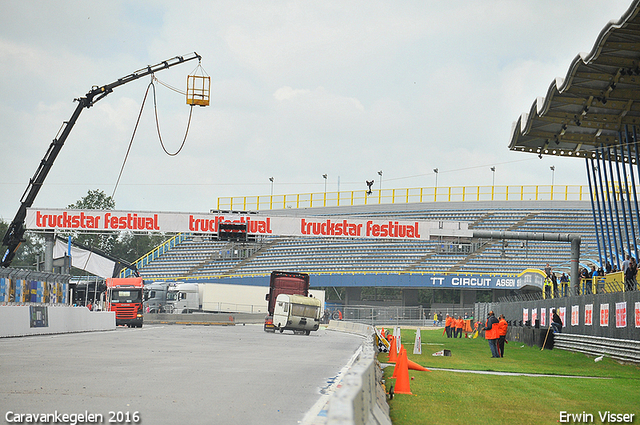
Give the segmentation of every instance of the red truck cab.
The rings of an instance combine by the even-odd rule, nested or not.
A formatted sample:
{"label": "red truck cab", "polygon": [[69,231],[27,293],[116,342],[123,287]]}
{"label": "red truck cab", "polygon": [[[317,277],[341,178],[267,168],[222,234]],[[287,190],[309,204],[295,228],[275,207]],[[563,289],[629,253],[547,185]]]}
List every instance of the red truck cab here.
{"label": "red truck cab", "polygon": [[142,278],[139,277],[135,278],[107,278],[106,283],[107,289],[105,306],[107,311],[114,311],[116,315],[116,326],[127,325],[130,327],[142,327],[143,323],[143,290],[144,286]]}

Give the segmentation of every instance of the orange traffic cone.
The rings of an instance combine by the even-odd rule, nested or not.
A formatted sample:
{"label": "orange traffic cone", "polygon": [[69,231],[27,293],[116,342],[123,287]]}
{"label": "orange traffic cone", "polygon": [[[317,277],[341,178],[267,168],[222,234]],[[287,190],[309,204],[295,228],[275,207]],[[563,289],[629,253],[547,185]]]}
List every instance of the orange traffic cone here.
{"label": "orange traffic cone", "polygon": [[398,362],[396,365],[397,372],[396,383],[394,390],[395,394],[412,394],[410,388],[410,380],[409,376],[406,350],[402,347]]}
{"label": "orange traffic cone", "polygon": [[430,371],[430,370],[408,359],[407,358],[408,365],[408,369],[420,371]]}
{"label": "orange traffic cone", "polygon": [[390,336],[391,342],[390,340],[389,357],[388,362],[391,363],[395,363],[397,360],[397,353],[396,342],[394,337]]}
{"label": "orange traffic cone", "polygon": [[[396,379],[398,375],[400,368],[402,367],[401,362],[401,354],[400,355],[397,359],[391,379]],[[400,348],[400,353],[404,350],[404,346],[402,344]]]}

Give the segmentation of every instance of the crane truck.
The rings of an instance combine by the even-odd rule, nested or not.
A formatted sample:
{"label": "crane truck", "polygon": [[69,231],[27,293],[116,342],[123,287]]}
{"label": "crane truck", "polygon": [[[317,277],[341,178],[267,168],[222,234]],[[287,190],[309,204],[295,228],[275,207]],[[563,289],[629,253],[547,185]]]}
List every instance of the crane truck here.
{"label": "crane truck", "polygon": [[152,66],[148,66],[132,73],[104,86],[95,86],[83,97],[75,99],[78,103],[69,121],[65,121],[58,135],[51,143],[44,157],[41,161],[34,175],[30,180],[21,200],[21,204],[13,220],[10,224],[2,240],[2,245],[8,247],[0,260],[0,266],[9,267],[23,239],[25,231],[24,222],[26,215],[27,209],[31,207],[49,172],[54,162],[82,111],[86,108],[90,108],[97,102],[112,92],[114,88],[164,69],[195,59],[201,60],[201,56],[194,52],[188,55],[173,58]]}
{"label": "crane truck", "polygon": [[264,330],[270,332],[289,330],[309,334],[319,328],[321,310],[322,304],[320,300],[309,296],[309,275],[304,273],[273,271],[270,277],[270,289],[266,297],[268,304],[268,315],[265,319]]}

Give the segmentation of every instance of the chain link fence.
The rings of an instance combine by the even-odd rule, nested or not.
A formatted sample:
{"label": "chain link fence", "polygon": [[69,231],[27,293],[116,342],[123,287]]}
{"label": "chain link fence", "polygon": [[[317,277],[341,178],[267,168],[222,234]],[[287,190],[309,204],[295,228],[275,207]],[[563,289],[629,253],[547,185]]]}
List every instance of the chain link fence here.
{"label": "chain link fence", "polygon": [[[345,306],[339,308],[327,309],[328,314],[330,319],[350,321],[375,326],[418,326],[423,327],[444,326],[444,321],[447,314],[457,317],[469,318],[469,308],[449,308],[435,309],[419,307],[403,307],[359,306]],[[434,321],[434,314],[443,315]]]}

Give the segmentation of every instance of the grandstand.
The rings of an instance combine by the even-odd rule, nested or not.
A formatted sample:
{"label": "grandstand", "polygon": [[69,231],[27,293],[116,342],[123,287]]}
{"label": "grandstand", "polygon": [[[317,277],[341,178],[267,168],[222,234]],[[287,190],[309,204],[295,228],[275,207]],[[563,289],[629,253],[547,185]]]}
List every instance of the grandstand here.
{"label": "grandstand", "polygon": [[[404,241],[391,240],[317,237],[312,238],[271,236],[249,243],[218,241],[208,235],[184,234],[170,248],[139,265],[141,275],[147,280],[162,279],[174,280],[192,278],[205,280],[225,276],[265,275],[274,270],[300,271],[315,274],[340,274],[359,273],[363,274],[442,273],[519,273],[528,268],[543,269],[548,261],[555,271],[569,271],[570,246],[566,242],[446,239],[442,240]],[[269,211],[269,215],[303,215],[315,217],[338,217],[468,222],[470,229],[501,231],[560,233],[573,233],[582,236],[582,264],[586,265],[596,261],[596,245],[591,206],[588,201],[483,201],[479,202],[437,202],[273,210]]]}

